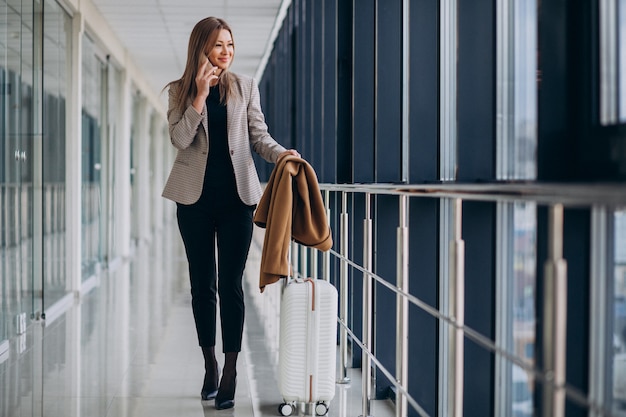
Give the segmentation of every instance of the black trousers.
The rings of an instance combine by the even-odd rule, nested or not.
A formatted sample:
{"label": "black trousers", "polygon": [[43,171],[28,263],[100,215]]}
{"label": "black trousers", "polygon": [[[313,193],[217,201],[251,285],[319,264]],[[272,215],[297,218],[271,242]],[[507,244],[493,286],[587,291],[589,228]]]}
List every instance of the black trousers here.
{"label": "black trousers", "polygon": [[[198,202],[192,205],[177,204],[177,214],[179,229],[185,246],[189,267],[193,312],[200,346],[205,347],[215,346],[216,334],[216,294],[219,294],[221,324],[223,345],[223,352],[240,352],[245,310],[242,283],[242,278],[250,246],[253,228],[253,213],[255,206],[247,206],[240,199],[235,190],[209,189],[203,190],[203,194]],[[217,266],[216,263],[216,242],[217,244]]]}

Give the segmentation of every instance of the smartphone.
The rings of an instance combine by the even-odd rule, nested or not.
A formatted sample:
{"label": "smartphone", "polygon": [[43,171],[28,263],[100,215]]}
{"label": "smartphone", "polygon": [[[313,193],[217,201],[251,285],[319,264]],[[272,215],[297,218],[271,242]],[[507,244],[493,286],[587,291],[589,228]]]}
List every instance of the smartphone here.
{"label": "smartphone", "polygon": [[207,60],[208,60],[210,65],[214,67],[217,67],[217,65],[216,65],[212,62],[210,60],[207,55]]}
{"label": "smartphone", "polygon": [[219,79],[221,72],[221,71],[217,65],[210,61],[210,60],[207,56],[207,59],[209,63],[210,66],[214,67],[214,73]]}

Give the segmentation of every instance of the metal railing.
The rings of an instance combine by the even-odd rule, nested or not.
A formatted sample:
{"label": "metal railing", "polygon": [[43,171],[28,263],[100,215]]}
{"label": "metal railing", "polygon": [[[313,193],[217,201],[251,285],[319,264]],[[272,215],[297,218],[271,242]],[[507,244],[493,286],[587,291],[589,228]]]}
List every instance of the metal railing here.
{"label": "metal railing", "polygon": [[[389,184],[355,185],[321,184],[331,224],[338,225],[339,252],[333,249],[323,255],[323,279],[329,279],[331,255],[339,262],[338,286],[340,291],[339,322],[339,359],[338,383],[347,382],[348,350],[350,342],[362,349],[362,416],[371,416],[371,368],[373,362],[395,388],[396,416],[407,417],[409,404],[420,416],[428,416],[420,404],[409,394],[408,379],[408,341],[409,305],[414,305],[446,326],[448,342],[440,347],[439,355],[447,359],[446,381],[446,415],[463,416],[464,368],[464,340],[467,338],[486,350],[520,367],[542,386],[541,416],[563,417],[566,399],[587,409],[596,416],[611,416],[611,406],[567,384],[565,374],[567,311],[567,265],[563,257],[564,208],[581,207],[611,211],[626,206],[626,186],[617,184],[443,184],[421,185]],[[465,324],[464,320],[465,298],[465,245],[461,232],[463,223],[462,214],[464,201],[478,201],[498,203],[516,203],[523,202],[547,206],[549,215],[548,226],[548,257],[544,266],[543,310],[543,343],[541,347],[543,362],[541,370]],[[442,311],[409,293],[408,247],[409,243],[409,206],[411,198],[430,198],[451,203],[451,229],[448,255],[447,311]],[[396,285],[375,273],[372,266],[373,224],[371,205],[372,196],[398,195],[399,215],[396,248]],[[396,364],[395,373],[385,367],[376,356],[372,344],[373,324],[371,315],[374,285],[381,285],[396,294]],[[348,194],[362,194],[365,202],[363,225],[363,260],[361,266],[352,260],[348,251],[348,243],[352,240],[348,233],[349,214]],[[353,280],[360,272],[363,277],[361,339],[348,324],[348,290],[349,268],[354,269]],[[330,213],[332,196],[341,213]],[[300,262],[300,273],[306,276],[308,262]]]}

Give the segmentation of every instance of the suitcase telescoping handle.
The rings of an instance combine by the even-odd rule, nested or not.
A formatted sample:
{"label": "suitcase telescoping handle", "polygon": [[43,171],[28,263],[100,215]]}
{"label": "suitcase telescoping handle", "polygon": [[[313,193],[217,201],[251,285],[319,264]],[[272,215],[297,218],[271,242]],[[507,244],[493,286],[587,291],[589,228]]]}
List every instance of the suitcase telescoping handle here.
{"label": "suitcase telescoping handle", "polygon": [[310,282],[311,284],[311,311],[315,311],[316,301],[316,289],[315,280],[311,278],[307,278],[302,281],[304,282]]}

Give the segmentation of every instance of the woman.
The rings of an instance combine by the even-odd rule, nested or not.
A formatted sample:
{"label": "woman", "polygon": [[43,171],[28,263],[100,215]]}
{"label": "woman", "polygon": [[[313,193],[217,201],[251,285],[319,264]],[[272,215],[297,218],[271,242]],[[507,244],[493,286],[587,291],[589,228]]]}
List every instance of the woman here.
{"label": "woman", "polygon": [[[169,90],[168,122],[171,141],[178,152],[162,196],[176,202],[178,223],[189,265],[193,312],[199,341],[205,361],[205,377],[201,392],[202,401],[215,398],[215,408],[220,409],[233,408],[236,384],[236,362],[241,345],[244,316],[242,277],[251,240],[253,212],[262,194],[261,187],[251,153],[251,148],[269,162],[275,163],[282,156],[289,154],[299,156],[298,151],[285,149],[269,135],[260,104],[258,87],[253,79],[228,71],[234,56],[235,48],[231,29],[223,19],[208,17],[197,23],[190,36],[186,66],[181,78],[168,84]],[[225,362],[221,379],[215,355],[216,317],[216,291],[219,295],[221,327]],[[217,273],[215,254],[216,242],[217,246]]]}

